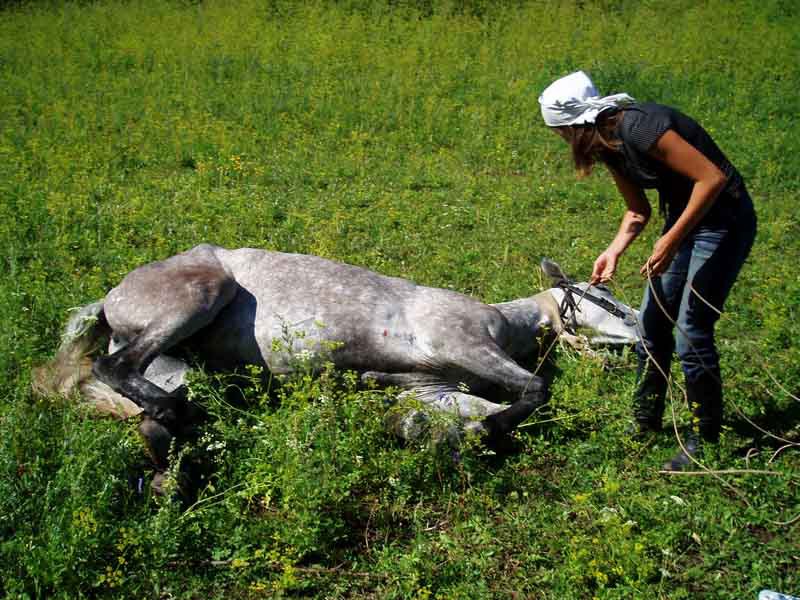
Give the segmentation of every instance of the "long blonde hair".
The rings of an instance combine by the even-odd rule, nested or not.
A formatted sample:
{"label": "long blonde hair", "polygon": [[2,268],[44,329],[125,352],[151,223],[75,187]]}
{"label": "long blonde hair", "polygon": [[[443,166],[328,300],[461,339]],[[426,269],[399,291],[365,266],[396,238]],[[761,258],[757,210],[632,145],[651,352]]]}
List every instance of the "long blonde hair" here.
{"label": "long blonde hair", "polygon": [[559,128],[565,140],[570,144],[573,161],[579,177],[583,178],[590,175],[596,162],[606,162],[610,154],[619,152],[622,143],[616,135],[616,131],[622,116],[622,110],[606,115],[599,115],[596,123],[584,125],[572,125]]}

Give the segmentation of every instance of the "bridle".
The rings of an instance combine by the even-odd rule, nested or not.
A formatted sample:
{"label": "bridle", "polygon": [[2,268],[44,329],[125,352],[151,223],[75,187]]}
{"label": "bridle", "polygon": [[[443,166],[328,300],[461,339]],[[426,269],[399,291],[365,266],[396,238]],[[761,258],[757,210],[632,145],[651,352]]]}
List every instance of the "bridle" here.
{"label": "bridle", "polygon": [[[584,299],[598,306],[612,315],[625,321],[631,316],[607,299],[590,294],[587,289],[583,290],[567,281],[569,280],[562,279],[555,285],[565,293],[559,308],[559,313],[562,323],[574,332],[577,325],[575,314],[579,311],[578,304]],[[578,295],[577,301],[574,295]]]}

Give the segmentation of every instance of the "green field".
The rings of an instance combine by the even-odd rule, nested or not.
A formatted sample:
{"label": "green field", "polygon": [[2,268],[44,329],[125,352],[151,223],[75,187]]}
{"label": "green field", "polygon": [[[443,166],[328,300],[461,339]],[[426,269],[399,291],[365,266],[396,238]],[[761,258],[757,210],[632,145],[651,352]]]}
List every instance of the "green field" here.
{"label": "green field", "polygon": [[[0,371],[0,596],[12,598],[675,598],[754,599],[762,587],[800,594],[800,520],[800,464],[798,449],[754,428],[796,443],[800,440],[800,276],[800,94],[800,5],[791,0],[492,2],[488,0],[164,1],[11,2],[0,9]],[[244,389],[245,403],[231,404],[225,381],[198,374],[191,393],[215,415],[181,456],[185,465],[209,456],[216,466],[195,505],[153,496],[136,424],[91,418],[73,399],[35,399],[30,390],[31,369],[53,355],[69,309],[97,299],[134,267],[205,242],[317,254],[496,302],[531,295],[545,287],[537,265],[547,255],[579,279],[588,277],[593,260],[613,236],[624,206],[607,174],[576,180],[565,144],[542,125],[536,97],[550,81],[580,67],[590,73],[601,90],[674,105],[702,122],[746,179],[759,215],[759,235],[718,328],[726,388],[726,424],[720,445],[703,458],[711,470],[750,469],[769,473],[665,477],[657,472],[676,444],[668,433],[645,444],[626,438],[635,365],[632,354],[587,356],[556,350],[551,407],[518,433],[516,451],[502,457],[465,447],[459,459],[432,445],[403,445],[383,430],[385,392],[359,388],[352,373],[302,373],[268,393],[255,377]],[[638,272],[659,232],[656,222],[629,251],[612,286],[619,298],[637,306],[644,286]],[[689,422],[688,412],[676,401],[679,427]]]}

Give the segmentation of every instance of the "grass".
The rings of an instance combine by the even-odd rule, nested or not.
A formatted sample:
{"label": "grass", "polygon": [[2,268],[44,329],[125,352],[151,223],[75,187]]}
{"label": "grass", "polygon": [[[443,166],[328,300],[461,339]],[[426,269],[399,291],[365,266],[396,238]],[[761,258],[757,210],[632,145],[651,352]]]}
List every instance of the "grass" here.
{"label": "grass", "polygon": [[[159,597],[592,598],[753,598],[761,587],[800,592],[798,525],[777,525],[799,513],[797,451],[789,448],[769,464],[774,449],[736,411],[772,431],[797,436],[797,404],[774,385],[770,374],[796,395],[799,385],[800,232],[796,215],[800,161],[796,61],[800,48],[797,7],[787,1],[631,2],[365,2],[134,2],[15,3],[0,9],[0,234],[4,255],[0,285],[0,431],[0,589],[6,597]],[[666,435],[644,446],[623,435],[634,379],[631,355],[588,358],[558,353],[549,422],[525,428],[518,437],[519,452],[499,459],[467,448],[458,460],[433,448],[400,446],[383,428],[384,394],[358,388],[348,373],[300,374],[270,396],[254,381],[245,386],[246,404],[231,406],[220,383],[199,375],[192,390],[216,415],[182,458],[188,465],[210,456],[216,465],[194,507],[149,496],[144,455],[132,424],[94,420],[71,402],[34,400],[29,390],[30,368],[54,353],[68,309],[99,298],[131,268],[204,242],[319,254],[494,301],[530,295],[543,286],[536,265],[548,255],[577,277],[587,277],[594,258],[614,234],[623,207],[607,175],[576,182],[563,143],[541,125],[536,96],[551,80],[579,67],[588,71],[602,90],[675,105],[702,122],[745,176],[760,217],[758,240],[718,327],[726,385],[728,421],[719,450],[706,458],[710,467],[771,469],[777,476],[724,476],[748,501],[711,477],[662,477],[656,471],[675,443]],[[621,264],[614,292],[636,305],[644,287],[637,273],[659,231],[653,224]],[[750,446],[761,450],[746,462]]]}

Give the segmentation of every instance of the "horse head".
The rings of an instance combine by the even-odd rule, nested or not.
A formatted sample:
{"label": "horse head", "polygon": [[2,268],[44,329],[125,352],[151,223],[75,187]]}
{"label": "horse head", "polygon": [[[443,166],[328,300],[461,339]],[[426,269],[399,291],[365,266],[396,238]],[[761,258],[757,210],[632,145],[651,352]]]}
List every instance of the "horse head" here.
{"label": "horse head", "polygon": [[543,259],[541,263],[542,272],[551,279],[552,287],[547,291],[554,301],[558,309],[553,317],[553,321],[559,324],[561,331],[574,336],[579,334],[585,337],[591,345],[620,345],[637,343],[640,338],[638,330],[638,311],[619,301],[605,285],[591,285],[586,282],[576,283],[566,276],[558,264],[548,259]]}

